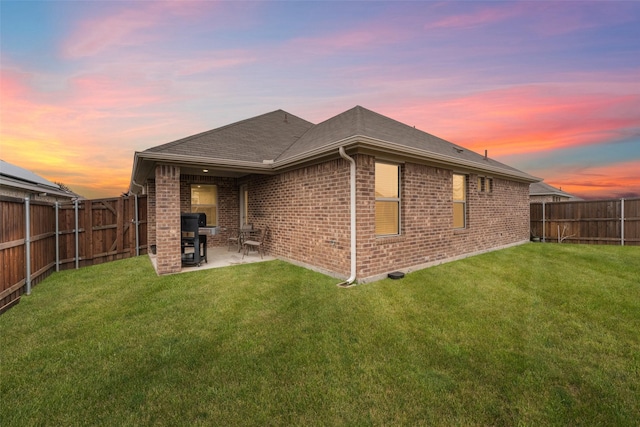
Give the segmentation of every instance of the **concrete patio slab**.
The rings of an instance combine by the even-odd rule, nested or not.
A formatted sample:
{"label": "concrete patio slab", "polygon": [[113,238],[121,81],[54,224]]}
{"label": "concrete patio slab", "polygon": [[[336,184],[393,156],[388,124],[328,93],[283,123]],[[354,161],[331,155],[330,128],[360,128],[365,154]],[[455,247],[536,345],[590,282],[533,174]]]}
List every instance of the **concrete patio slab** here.
{"label": "concrete patio slab", "polygon": [[[232,266],[236,265],[245,264],[275,260],[277,258],[265,254],[263,259],[261,258],[259,253],[251,252],[243,258],[242,253],[237,252],[237,250],[230,250],[226,247],[209,247],[207,250],[207,256],[208,262],[200,264],[201,266],[183,266],[180,272],[181,273]],[[148,255],[157,273],[157,257],[153,254]]]}

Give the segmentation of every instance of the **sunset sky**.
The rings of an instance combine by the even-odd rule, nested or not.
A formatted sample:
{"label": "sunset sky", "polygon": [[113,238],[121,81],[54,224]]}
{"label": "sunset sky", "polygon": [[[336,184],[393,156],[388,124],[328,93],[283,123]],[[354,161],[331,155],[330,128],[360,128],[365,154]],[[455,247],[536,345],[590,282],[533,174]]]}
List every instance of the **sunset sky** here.
{"label": "sunset sky", "polygon": [[87,198],[114,197],[128,190],[134,152],[281,108],[314,124],[359,105],[450,141],[502,161],[582,198],[640,197],[640,2],[506,2],[382,2],[52,1],[1,1],[0,9],[0,158],[67,186]]}

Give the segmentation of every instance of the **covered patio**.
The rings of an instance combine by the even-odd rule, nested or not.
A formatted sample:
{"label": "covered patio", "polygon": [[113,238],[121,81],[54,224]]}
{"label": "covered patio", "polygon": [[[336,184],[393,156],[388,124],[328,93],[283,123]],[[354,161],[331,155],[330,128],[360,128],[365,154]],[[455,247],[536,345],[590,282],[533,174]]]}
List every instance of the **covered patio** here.
{"label": "covered patio", "polygon": [[[155,179],[149,179],[147,187],[149,196],[152,201],[149,205],[149,230],[150,242],[155,240],[157,247],[157,254],[154,258],[154,267],[158,274],[167,274],[189,271],[200,268],[209,268],[246,263],[260,255],[251,254],[242,261],[242,253],[227,251],[228,239],[232,231],[249,222],[249,192],[247,184],[249,177],[248,171],[236,172],[218,169],[213,166],[196,168],[183,165],[157,165],[155,169]],[[182,216],[189,213],[206,214],[204,225],[199,223],[200,239],[205,238],[208,254],[208,262],[195,267],[181,261],[181,248]]]}
{"label": "covered patio", "polygon": [[[274,257],[266,254],[261,258],[260,254],[255,252],[251,252],[243,258],[243,253],[233,249],[230,250],[226,247],[209,247],[207,253],[208,262],[204,263],[204,262],[199,266],[184,266],[177,273],[182,273],[191,272],[209,269],[226,267],[243,264],[247,264],[260,262],[271,261],[277,259]],[[157,262],[157,257],[155,254],[149,253],[149,257],[154,268],[158,273]]]}

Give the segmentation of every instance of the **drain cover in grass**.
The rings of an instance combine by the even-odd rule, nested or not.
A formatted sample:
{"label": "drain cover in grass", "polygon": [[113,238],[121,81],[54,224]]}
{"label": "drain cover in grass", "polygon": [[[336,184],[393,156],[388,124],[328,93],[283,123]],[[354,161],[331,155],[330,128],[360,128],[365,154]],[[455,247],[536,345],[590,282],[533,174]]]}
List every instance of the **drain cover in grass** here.
{"label": "drain cover in grass", "polygon": [[401,272],[397,271],[396,272],[392,272],[388,274],[388,277],[395,280],[404,278],[405,274]]}

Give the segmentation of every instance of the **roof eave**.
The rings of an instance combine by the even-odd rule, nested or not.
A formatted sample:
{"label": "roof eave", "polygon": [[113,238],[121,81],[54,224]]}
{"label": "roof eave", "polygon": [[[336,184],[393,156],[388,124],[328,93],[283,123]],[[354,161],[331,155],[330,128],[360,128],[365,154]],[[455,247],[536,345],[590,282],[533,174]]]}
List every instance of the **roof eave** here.
{"label": "roof eave", "polygon": [[546,192],[544,193],[530,193],[531,196],[557,196],[569,198],[575,197],[566,193],[554,192]]}
{"label": "roof eave", "polygon": [[150,152],[147,151],[143,152],[135,152],[131,178],[130,192],[139,193],[133,186],[142,188],[142,184],[148,179],[157,164],[174,164],[180,166],[198,167],[238,172],[268,174],[273,173],[272,168],[272,163],[262,163],[196,156]]}
{"label": "roof eave", "polygon": [[538,182],[542,179],[517,170],[511,170],[445,155],[361,135],[354,135],[342,139],[285,159],[260,163],[217,158],[150,152],[135,152],[131,180],[131,191],[137,193],[133,186],[142,188],[142,184],[148,178],[156,164],[168,164],[187,165],[191,167],[215,168],[249,173],[272,174],[330,156],[336,155],[340,146],[346,149],[359,148],[366,148],[399,156],[409,157],[423,161],[455,169],[463,168],[504,177],[510,179],[528,183]]}
{"label": "roof eave", "polygon": [[489,165],[432,152],[361,135],[355,135],[325,145],[318,148],[274,163],[274,170],[283,169],[307,162],[314,159],[320,158],[337,151],[339,147],[350,148],[362,147],[401,156],[406,156],[452,168],[467,168],[471,170],[484,172],[528,183],[538,182],[542,179],[520,171],[505,169]]}
{"label": "roof eave", "polygon": [[0,176],[0,185],[19,189],[30,193],[37,194],[47,193],[46,195],[54,197],[60,197],[70,199],[78,198],[79,196],[56,188],[35,183],[13,179],[6,176]]}

